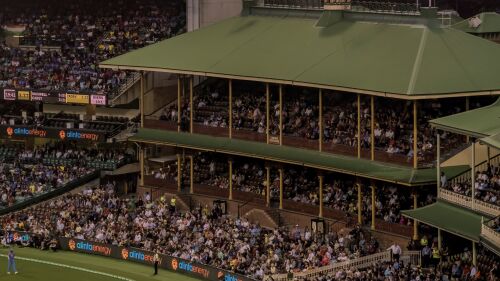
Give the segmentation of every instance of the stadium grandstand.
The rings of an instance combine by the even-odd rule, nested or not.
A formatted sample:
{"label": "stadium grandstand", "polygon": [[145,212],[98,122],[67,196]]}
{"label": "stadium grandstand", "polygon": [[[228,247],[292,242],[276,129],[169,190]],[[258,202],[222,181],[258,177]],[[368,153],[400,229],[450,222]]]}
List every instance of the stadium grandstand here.
{"label": "stadium grandstand", "polygon": [[164,1],[154,0],[66,1],[0,0],[0,243],[0,260],[11,263],[10,249],[16,253],[18,280],[64,280],[71,274],[73,280],[96,280],[329,281],[338,280],[500,280],[500,57],[498,4],[446,1],[287,0],[192,0]]}

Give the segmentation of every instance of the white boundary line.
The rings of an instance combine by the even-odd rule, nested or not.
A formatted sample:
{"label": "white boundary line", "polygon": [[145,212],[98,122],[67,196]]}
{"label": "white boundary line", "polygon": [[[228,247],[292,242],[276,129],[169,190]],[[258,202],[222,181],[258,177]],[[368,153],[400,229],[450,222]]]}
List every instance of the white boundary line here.
{"label": "white boundary line", "polygon": [[[91,270],[84,268],[73,266],[57,263],[51,262],[35,259],[20,257],[16,257],[17,260],[23,260],[33,262],[50,265],[81,271],[96,274],[105,276],[121,280],[128,281],[135,281],[135,280],[115,275],[97,271]],[[7,255],[1,254],[0,253],[0,257],[8,257]]]}

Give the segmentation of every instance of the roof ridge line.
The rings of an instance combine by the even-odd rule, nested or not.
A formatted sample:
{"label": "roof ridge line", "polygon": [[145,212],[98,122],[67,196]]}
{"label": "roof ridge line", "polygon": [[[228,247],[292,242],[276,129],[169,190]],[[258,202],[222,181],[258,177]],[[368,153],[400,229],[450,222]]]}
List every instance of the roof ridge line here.
{"label": "roof ridge line", "polygon": [[423,59],[423,55],[426,43],[427,42],[428,32],[429,28],[425,27],[424,26],[419,45],[413,68],[408,87],[406,95],[411,95],[414,91],[415,86]]}

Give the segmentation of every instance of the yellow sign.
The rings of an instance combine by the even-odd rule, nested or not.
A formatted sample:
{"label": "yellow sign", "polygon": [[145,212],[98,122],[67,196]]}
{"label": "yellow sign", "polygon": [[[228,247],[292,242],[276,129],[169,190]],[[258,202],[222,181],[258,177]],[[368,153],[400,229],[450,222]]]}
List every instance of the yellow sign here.
{"label": "yellow sign", "polygon": [[89,104],[89,95],[73,94],[66,93],[66,103],[72,103],[85,104]]}
{"label": "yellow sign", "polygon": [[27,101],[31,100],[30,96],[30,92],[28,91],[18,91],[18,100],[29,100]]}

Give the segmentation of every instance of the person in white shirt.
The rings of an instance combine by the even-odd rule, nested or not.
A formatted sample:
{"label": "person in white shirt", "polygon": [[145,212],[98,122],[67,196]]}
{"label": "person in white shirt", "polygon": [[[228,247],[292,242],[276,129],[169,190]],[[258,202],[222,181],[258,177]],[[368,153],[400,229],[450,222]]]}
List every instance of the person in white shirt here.
{"label": "person in white shirt", "polygon": [[391,252],[392,260],[398,261],[399,263],[399,259],[402,252],[401,247],[394,242],[393,243],[387,250],[390,250]]}

